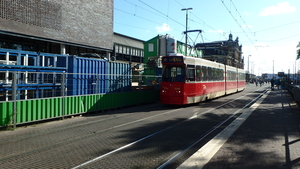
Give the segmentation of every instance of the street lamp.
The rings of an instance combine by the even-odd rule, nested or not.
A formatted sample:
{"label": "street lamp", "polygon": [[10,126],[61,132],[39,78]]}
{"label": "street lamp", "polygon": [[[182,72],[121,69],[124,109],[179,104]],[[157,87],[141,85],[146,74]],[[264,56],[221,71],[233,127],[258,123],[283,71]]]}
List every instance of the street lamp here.
{"label": "street lamp", "polygon": [[180,10],[182,11],[186,11],[186,29],[185,33],[186,35],[185,40],[186,46],[185,51],[185,55],[187,55],[187,35],[188,21],[188,10],[192,10],[194,8],[184,8]]}
{"label": "street lamp", "polygon": [[255,65],[254,61],[251,65],[251,72],[254,76],[255,73],[255,69],[254,71]]}
{"label": "street lamp", "polygon": [[255,62],[253,60],[250,65],[250,74],[253,74],[254,70],[253,72],[253,66],[254,68]]}

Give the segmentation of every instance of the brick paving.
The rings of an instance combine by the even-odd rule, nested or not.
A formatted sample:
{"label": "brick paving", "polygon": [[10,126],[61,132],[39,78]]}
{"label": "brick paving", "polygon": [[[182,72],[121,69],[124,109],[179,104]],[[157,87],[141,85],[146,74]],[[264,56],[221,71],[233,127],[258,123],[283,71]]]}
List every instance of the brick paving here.
{"label": "brick paving", "polygon": [[299,127],[300,123],[300,110],[294,102],[286,90],[275,89],[269,93],[269,94],[258,107],[229,139],[213,157],[203,168],[206,169],[261,169],[300,169],[300,131]]}

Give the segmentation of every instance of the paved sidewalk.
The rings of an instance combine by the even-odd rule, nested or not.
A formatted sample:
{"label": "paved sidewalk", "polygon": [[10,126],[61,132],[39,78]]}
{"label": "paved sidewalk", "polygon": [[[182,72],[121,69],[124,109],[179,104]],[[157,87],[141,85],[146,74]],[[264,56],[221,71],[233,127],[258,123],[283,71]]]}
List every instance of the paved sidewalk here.
{"label": "paved sidewalk", "polygon": [[229,139],[213,157],[203,168],[206,169],[266,169],[264,168],[273,169],[300,169],[300,123],[300,110],[294,102],[286,90],[274,89],[276,90],[271,91],[258,107]]}

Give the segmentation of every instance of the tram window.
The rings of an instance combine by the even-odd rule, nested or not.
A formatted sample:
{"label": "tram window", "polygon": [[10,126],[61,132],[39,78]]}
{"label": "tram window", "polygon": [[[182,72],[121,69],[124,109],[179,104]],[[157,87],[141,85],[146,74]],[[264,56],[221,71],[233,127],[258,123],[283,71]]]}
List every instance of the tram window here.
{"label": "tram window", "polygon": [[218,82],[220,79],[220,72],[219,74],[220,70],[221,69],[215,69],[216,79]]}
{"label": "tram window", "polygon": [[207,81],[208,80],[207,73],[207,67],[206,66],[202,66],[202,81]]}
{"label": "tram window", "polygon": [[196,81],[201,81],[202,80],[201,77],[202,79],[201,74],[202,74],[201,70],[201,66],[196,66]]}
{"label": "tram window", "polygon": [[221,69],[216,70],[218,71],[217,75],[218,73],[218,80],[223,80],[223,70]]}
{"label": "tram window", "polygon": [[192,65],[188,65],[187,70],[187,80],[191,81],[195,81],[195,67]]}
{"label": "tram window", "polygon": [[227,73],[227,80],[232,80],[232,73],[233,72],[229,71]]}
{"label": "tram window", "polygon": [[245,80],[245,74],[243,73],[239,73],[238,76],[239,76],[239,80]]}
{"label": "tram window", "polygon": [[212,81],[213,79],[213,71],[211,67],[208,67],[208,81]]}
{"label": "tram window", "polygon": [[217,69],[216,68],[212,68],[212,76],[213,74],[212,78],[213,76],[212,80],[215,81],[217,80]]}
{"label": "tram window", "polygon": [[225,80],[224,77],[225,79],[224,75],[225,76],[224,72],[225,73],[222,69],[220,70],[221,76],[221,80]]}
{"label": "tram window", "polygon": [[231,80],[237,80],[237,76],[236,72],[233,72],[233,79]]}
{"label": "tram window", "polygon": [[229,80],[229,75],[230,75],[228,70],[227,72],[226,70],[226,80]]}
{"label": "tram window", "polygon": [[166,67],[163,72],[162,79],[162,81],[167,82],[184,82],[185,80],[185,71],[184,67]]}
{"label": "tram window", "polygon": [[221,69],[216,69],[216,79],[217,81],[221,80]]}
{"label": "tram window", "polygon": [[231,72],[229,71],[227,71],[227,78],[226,76],[227,80],[231,80]]}
{"label": "tram window", "polygon": [[218,82],[219,78],[219,69],[215,68],[215,80],[217,80]]}
{"label": "tram window", "polygon": [[226,79],[231,80],[236,80],[236,72],[232,71],[228,71],[228,78]]}

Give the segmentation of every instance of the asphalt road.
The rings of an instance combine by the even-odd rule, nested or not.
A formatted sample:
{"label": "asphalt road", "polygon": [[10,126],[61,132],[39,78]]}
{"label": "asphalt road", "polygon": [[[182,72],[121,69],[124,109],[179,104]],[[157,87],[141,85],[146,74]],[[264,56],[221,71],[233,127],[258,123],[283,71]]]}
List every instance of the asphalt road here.
{"label": "asphalt road", "polygon": [[217,134],[247,108],[252,104],[254,99],[259,97],[270,85],[259,87],[249,84],[244,91],[202,103],[185,106],[177,106],[163,105],[158,103],[133,107],[76,117],[59,121],[53,121],[21,127],[13,131],[0,131],[0,168],[100,168],[126,168],[130,169],[139,168],[176,168]]}

